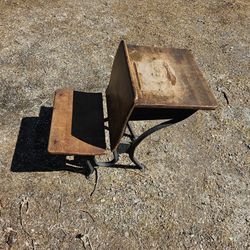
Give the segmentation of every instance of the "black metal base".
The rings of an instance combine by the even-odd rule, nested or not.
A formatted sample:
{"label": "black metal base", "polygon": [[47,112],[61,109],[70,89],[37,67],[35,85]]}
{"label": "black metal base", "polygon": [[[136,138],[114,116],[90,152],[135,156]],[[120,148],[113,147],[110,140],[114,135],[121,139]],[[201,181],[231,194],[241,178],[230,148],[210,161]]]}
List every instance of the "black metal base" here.
{"label": "black metal base", "polygon": [[[130,133],[131,134],[126,134],[124,135],[129,137],[131,141],[127,146],[126,150],[121,153],[127,153],[134,164],[132,167],[136,169],[144,170],[144,165],[141,163],[139,161],[135,156],[135,151],[138,145],[147,137],[153,133],[161,129],[182,121],[194,113],[197,110],[181,110],[181,112],[176,112],[174,117],[155,126],[147,130],[139,136],[136,136],[131,126],[128,121],[127,127]],[[115,167],[117,162],[119,161],[119,157],[120,153],[116,149],[113,153],[113,158],[111,161],[105,162],[98,162],[94,156],[91,160],[88,160],[87,163],[89,168],[89,172],[90,176],[94,171],[94,168],[99,167]]]}

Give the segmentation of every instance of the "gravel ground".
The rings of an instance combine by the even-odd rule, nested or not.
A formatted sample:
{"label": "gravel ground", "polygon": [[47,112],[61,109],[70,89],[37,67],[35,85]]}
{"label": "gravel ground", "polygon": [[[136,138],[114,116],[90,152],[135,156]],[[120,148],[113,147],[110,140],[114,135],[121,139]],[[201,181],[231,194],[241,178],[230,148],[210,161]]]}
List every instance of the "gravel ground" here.
{"label": "gravel ground", "polygon": [[[154,0],[134,1],[74,0],[36,1],[0,0],[0,229],[0,249],[229,249],[250,249],[250,96],[249,74],[250,14],[250,2],[246,0]],[[78,90],[97,92],[106,89],[115,52],[121,39],[125,39],[129,43],[191,49],[219,104],[217,111],[200,111],[180,124],[160,131],[151,136],[138,148],[137,155],[147,167],[145,172],[127,169],[98,169],[99,180],[94,194],[90,196],[95,184],[94,176],[87,181],[80,168],[65,167],[65,158],[46,154],[46,148],[54,90],[69,87]],[[133,125],[138,134],[154,123],[139,122]],[[128,162],[125,154],[120,163]]]}

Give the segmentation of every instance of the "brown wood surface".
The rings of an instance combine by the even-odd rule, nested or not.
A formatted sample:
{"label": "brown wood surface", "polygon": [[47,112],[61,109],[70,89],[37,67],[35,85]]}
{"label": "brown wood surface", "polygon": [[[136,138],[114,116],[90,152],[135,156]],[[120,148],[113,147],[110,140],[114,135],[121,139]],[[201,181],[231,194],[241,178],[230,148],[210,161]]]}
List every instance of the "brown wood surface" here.
{"label": "brown wood surface", "polygon": [[184,49],[164,48],[164,49],[152,47],[128,45],[129,61],[129,65],[132,77],[135,79],[132,84],[135,89],[137,97],[136,103],[136,107],[153,107],[181,109],[215,109],[217,105],[216,99],[210,90],[207,83],[199,69],[192,55],[189,50]]}
{"label": "brown wood surface", "polygon": [[122,41],[119,46],[117,53],[114,60],[111,75],[110,82],[106,91],[107,103],[109,126],[110,137],[111,151],[115,150],[118,146],[126,128],[126,124],[133,109],[135,101],[135,95],[129,70],[128,54],[126,44]]}
{"label": "brown wood surface", "polygon": [[[74,91],[72,90],[64,89],[62,90],[57,90],[55,95],[53,111],[50,133],[49,143],[48,148],[49,153],[55,154],[74,155],[100,155],[105,153],[105,147],[98,147],[92,144],[85,142],[81,137],[77,138],[77,135],[73,135],[74,129],[71,127],[74,126],[73,121],[73,103]],[[103,131],[98,128],[98,137],[103,137],[103,138],[99,138],[102,142],[104,139],[104,130]],[[86,115],[86,117],[82,117],[83,121],[88,122],[92,115]],[[82,126],[78,124],[75,129],[77,133],[77,127]],[[93,109],[88,111],[93,114]],[[88,135],[84,137],[88,139]],[[102,115],[102,109],[101,111],[100,116]],[[95,119],[93,122],[96,123]],[[100,127],[100,123],[98,126]]]}

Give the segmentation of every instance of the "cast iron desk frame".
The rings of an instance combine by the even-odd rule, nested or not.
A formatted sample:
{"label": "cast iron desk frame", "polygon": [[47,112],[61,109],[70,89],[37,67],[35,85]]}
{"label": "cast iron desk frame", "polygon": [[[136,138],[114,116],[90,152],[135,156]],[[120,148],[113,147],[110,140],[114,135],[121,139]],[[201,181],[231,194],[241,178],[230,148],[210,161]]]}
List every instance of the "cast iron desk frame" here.
{"label": "cast iron desk frame", "polygon": [[[108,118],[104,120],[109,122],[110,149],[113,153],[113,160],[106,162],[98,162],[94,156],[106,154],[106,148],[90,144],[86,142],[77,140],[72,134],[73,107],[75,94],[71,91],[60,91],[55,99],[49,145],[49,152],[54,154],[79,155],[92,156],[86,161],[92,174],[95,167],[104,166],[104,167],[115,166],[119,159],[120,152],[119,147],[123,136],[128,136],[131,141],[127,146],[125,151],[129,156],[135,168],[143,169],[144,167],[135,156],[135,151],[139,144],[146,138],[153,133],[161,129],[182,121],[190,116],[198,110],[214,110],[217,106],[217,102],[209,88],[192,55],[189,50],[185,49],[163,48],[129,45],[122,41],[119,46],[114,60],[109,84],[106,90],[106,98]],[[137,137],[128,122],[137,120],[166,120],[161,123],[147,130]],[[124,132],[127,127],[129,131],[129,135]],[[88,119],[93,116],[90,115],[82,118]],[[103,119],[103,116],[97,116],[98,120]],[[104,125],[101,121],[99,129]],[[62,121],[62,116],[67,122]],[[105,140],[105,134],[101,139]],[[97,106],[101,108],[100,102]],[[76,105],[78,110],[80,105]]]}
{"label": "cast iron desk frame", "polygon": [[[198,110],[186,109],[182,109],[178,110],[178,109],[167,110],[143,109],[141,113],[138,108],[138,111],[133,113],[132,114],[127,124],[127,127],[130,133],[131,134],[123,134],[130,138],[131,142],[127,146],[126,151],[121,153],[128,153],[129,157],[134,164],[133,168],[137,169],[144,170],[144,166],[135,156],[135,151],[136,149],[142,141],[155,132],[159,130],[170,126],[182,121],[190,116]],[[130,121],[140,121],[150,119],[150,120],[154,119],[154,113],[156,113],[156,118],[161,118],[167,116],[163,114],[171,113],[168,115],[168,119],[150,128],[142,133],[141,135],[137,136],[134,131],[129,122]],[[113,160],[106,162],[98,162],[94,156],[91,160],[87,160],[87,163],[90,170],[91,175],[94,171],[94,167],[115,167],[115,165],[119,160],[120,153],[117,149],[113,151]],[[107,119],[104,120],[107,121]]]}

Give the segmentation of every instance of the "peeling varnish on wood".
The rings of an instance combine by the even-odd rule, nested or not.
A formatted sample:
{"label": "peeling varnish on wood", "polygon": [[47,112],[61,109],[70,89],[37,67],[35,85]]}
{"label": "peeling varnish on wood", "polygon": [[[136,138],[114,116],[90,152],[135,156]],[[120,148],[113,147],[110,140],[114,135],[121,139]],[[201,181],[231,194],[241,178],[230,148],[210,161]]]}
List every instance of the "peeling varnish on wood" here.
{"label": "peeling varnish on wood", "polygon": [[153,57],[143,57],[141,61],[134,62],[134,67],[138,82],[139,88],[142,93],[151,95],[156,96],[163,96],[169,99],[176,99],[175,100],[182,98],[183,94],[183,89],[180,83],[178,83],[177,78],[175,71],[167,61],[166,57],[157,57],[159,58]]}
{"label": "peeling varnish on wood", "polygon": [[140,90],[142,88],[141,83],[140,76],[137,69],[136,62],[133,63],[136,75],[138,83]]}
{"label": "peeling varnish on wood", "polygon": [[174,85],[176,84],[176,77],[172,72],[172,71],[168,65],[164,62],[163,66],[165,67],[166,71],[166,75],[169,80],[173,86]]}

